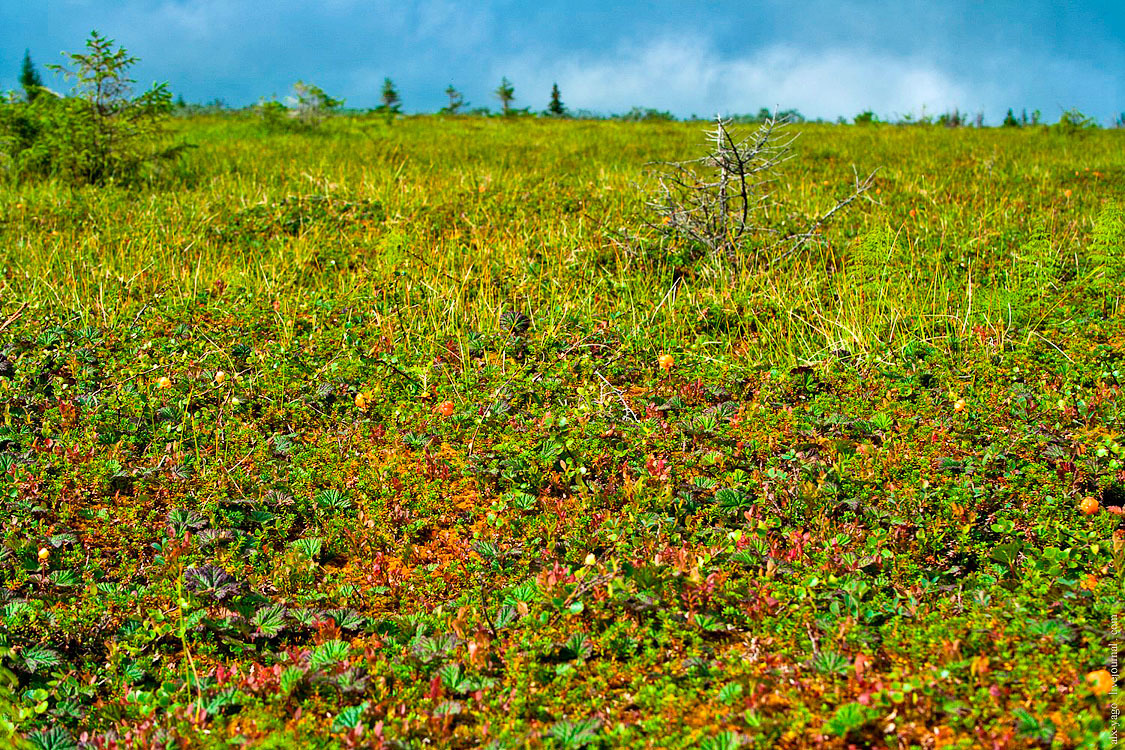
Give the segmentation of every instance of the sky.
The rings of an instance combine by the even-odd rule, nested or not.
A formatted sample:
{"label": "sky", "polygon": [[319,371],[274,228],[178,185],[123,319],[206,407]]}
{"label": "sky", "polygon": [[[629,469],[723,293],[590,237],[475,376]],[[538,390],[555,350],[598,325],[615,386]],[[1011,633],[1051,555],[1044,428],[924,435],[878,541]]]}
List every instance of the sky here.
{"label": "sky", "polygon": [[[610,114],[637,106],[669,111],[679,116],[748,113],[764,108],[798,109],[805,117],[832,119],[871,110],[883,119],[939,114],[957,108],[998,124],[1007,109],[1041,111],[1045,122],[1055,122],[1062,111],[1074,107],[1108,125],[1125,111],[1125,3],[1121,0],[807,0],[460,0],[0,0],[0,90],[14,88],[25,48],[38,65],[62,62],[61,51],[79,51],[94,28],[140,58],[132,74],[141,86],[162,80],[186,100],[242,106],[273,96],[284,98],[298,79],[315,84],[353,108],[377,106],[384,76],[396,82],[406,112],[434,111],[445,103],[444,89],[452,83],[472,106],[499,107],[493,92],[504,75],[513,83],[517,107],[546,108],[552,83],[558,83],[566,107]],[[66,90],[48,76],[48,85]]]}

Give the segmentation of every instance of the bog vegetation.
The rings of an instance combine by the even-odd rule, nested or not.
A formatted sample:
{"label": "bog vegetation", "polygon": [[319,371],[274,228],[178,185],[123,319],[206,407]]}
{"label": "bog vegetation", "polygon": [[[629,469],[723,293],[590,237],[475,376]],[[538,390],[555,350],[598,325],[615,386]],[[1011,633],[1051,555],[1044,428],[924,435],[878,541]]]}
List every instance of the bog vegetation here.
{"label": "bog vegetation", "polygon": [[[847,747],[1109,747],[1125,558],[1121,383],[1125,375],[1125,152],[1120,131],[1081,127],[963,128],[792,124],[794,157],[772,167],[749,232],[714,232],[714,248],[686,233],[692,204],[659,187],[668,165],[708,153],[703,123],[400,115],[396,90],[374,114],[333,115],[341,104],[309,84],[292,101],[247,112],[168,118],[166,91],[99,93],[98,68],[75,58],[76,96],[40,95],[2,105],[7,181],[0,206],[0,742],[41,748],[210,747]],[[719,196],[706,164],[696,163],[692,185]],[[778,236],[800,240],[766,253]],[[827,223],[818,219],[861,192]],[[450,85],[450,111],[464,101]]]}

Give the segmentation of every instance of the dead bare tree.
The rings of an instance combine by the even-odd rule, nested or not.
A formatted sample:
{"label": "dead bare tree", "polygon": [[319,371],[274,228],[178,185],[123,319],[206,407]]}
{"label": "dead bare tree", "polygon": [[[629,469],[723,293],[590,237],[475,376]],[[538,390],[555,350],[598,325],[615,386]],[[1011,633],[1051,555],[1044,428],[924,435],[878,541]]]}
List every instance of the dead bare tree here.
{"label": "dead bare tree", "polygon": [[802,229],[785,232],[769,225],[769,212],[775,205],[771,186],[778,180],[780,166],[794,156],[793,145],[799,135],[788,130],[791,121],[786,117],[767,117],[751,135],[739,139],[732,133],[731,121],[718,116],[712,130],[708,132],[709,152],[701,158],[682,162],[660,162],[652,165],[659,186],[656,196],[646,204],[656,217],[649,227],[686,250],[684,261],[691,265],[705,257],[733,260],[749,247],[757,258],[772,264],[800,250],[823,225],[869,190],[873,184],[875,171],[862,180],[853,168],[855,181],[853,191],[822,214],[804,221]]}

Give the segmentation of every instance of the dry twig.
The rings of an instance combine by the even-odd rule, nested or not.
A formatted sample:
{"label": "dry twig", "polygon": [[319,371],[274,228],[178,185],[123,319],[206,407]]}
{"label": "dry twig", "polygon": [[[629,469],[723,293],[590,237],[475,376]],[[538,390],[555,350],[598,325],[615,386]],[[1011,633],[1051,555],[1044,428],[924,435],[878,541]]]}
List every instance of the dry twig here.
{"label": "dry twig", "polygon": [[750,136],[738,140],[730,128],[730,121],[719,116],[708,136],[710,150],[705,156],[689,161],[659,163],[656,178],[659,185],[657,197],[646,204],[658,218],[650,227],[677,245],[686,245],[686,263],[693,263],[707,256],[735,260],[749,242],[757,254],[764,254],[771,264],[797,252],[830,220],[873,186],[874,171],[861,181],[856,171],[853,191],[827,211],[812,219],[804,229],[787,233],[767,243],[764,238],[780,233],[768,224],[768,213],[773,204],[771,185],[777,181],[779,168],[794,155],[793,145],[798,135],[787,130],[791,120],[786,116],[766,118]]}

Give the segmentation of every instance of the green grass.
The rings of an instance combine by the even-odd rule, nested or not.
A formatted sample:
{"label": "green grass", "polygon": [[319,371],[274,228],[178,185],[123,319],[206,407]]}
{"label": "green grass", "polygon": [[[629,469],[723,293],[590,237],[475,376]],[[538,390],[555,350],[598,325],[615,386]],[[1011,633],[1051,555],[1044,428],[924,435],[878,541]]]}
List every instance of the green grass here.
{"label": "green grass", "polygon": [[[645,227],[646,163],[700,154],[701,125],[464,118],[334,119],[315,133],[267,134],[252,118],[216,117],[176,121],[176,134],[198,146],[151,192],[25,184],[0,193],[0,459],[2,663],[19,681],[0,726],[54,748],[84,733],[136,747],[177,738],[196,746],[620,746],[705,747],[899,744],[1110,746],[1110,697],[1092,694],[1084,676],[1109,665],[1113,616],[1120,616],[1125,550],[1114,538],[1124,481],[1119,387],[1125,343],[1121,301],[1125,159],[1121,133],[801,125],[798,153],[774,188],[780,214],[816,215],[849,190],[853,171],[879,170],[876,189],[798,254],[773,264],[749,247],[740,263],[681,267]],[[1105,507],[1086,517],[1077,504],[1089,495]]]}

